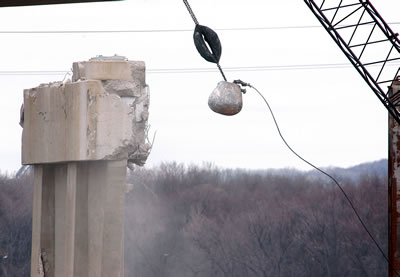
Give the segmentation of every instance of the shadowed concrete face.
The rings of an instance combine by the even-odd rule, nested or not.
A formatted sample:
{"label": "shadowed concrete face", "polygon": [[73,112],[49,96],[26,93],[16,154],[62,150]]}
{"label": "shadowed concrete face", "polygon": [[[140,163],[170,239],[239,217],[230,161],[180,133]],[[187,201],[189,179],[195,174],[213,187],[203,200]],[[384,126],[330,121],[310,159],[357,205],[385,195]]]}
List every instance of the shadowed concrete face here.
{"label": "shadowed concrete face", "polygon": [[74,63],[73,82],[47,84],[24,91],[23,141],[22,164],[33,164],[35,171],[32,234],[31,276],[62,277],[124,277],[124,211],[126,184],[126,169],[128,161],[143,165],[147,157],[149,147],[146,142],[146,131],[148,116],[149,96],[144,77],[145,71],[144,63],[136,62],[107,60],[102,60]]}

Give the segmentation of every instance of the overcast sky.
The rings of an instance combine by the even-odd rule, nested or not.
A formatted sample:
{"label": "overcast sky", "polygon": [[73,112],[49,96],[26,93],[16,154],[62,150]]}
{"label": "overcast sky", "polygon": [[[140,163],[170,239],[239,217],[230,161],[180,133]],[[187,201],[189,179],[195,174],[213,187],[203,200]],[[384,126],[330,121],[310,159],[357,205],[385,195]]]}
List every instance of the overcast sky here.
{"label": "overcast sky", "polygon": [[[292,167],[303,169],[310,169],[289,152],[280,139],[265,105],[253,90],[244,95],[244,108],[238,116],[226,117],[213,113],[207,106],[208,96],[222,78],[216,70],[189,73],[186,69],[198,68],[215,69],[214,65],[202,59],[193,45],[192,31],[194,24],[181,0],[133,0],[119,2],[6,8],[0,8],[0,80],[1,84],[0,121],[2,128],[0,140],[0,170],[14,171],[20,167],[21,129],[18,123],[23,90],[44,83],[63,79],[64,75],[6,75],[12,71],[68,71],[74,61],[82,61],[98,55],[122,55],[132,60],[144,60],[147,67],[147,80],[151,93],[150,121],[152,133],[157,131],[156,141],[147,166],[156,165],[164,161],[192,163],[212,162],[218,166],[249,168],[273,168]],[[317,165],[345,167],[387,157],[387,114],[386,110],[329,36],[316,19],[302,0],[190,0],[192,7],[200,23],[216,30],[222,43],[223,51],[220,63],[230,81],[239,78],[254,85],[265,95],[273,109],[285,138],[297,152]],[[400,0],[374,0],[374,5],[395,32],[399,32]],[[148,30],[153,32],[93,33],[6,33],[10,31],[68,31],[73,30]],[[263,67],[262,71],[227,70],[240,67]],[[261,28],[268,28],[248,30],[218,30],[229,28]],[[185,69],[168,73],[164,69]],[[176,30],[173,32],[162,32],[153,30]]]}

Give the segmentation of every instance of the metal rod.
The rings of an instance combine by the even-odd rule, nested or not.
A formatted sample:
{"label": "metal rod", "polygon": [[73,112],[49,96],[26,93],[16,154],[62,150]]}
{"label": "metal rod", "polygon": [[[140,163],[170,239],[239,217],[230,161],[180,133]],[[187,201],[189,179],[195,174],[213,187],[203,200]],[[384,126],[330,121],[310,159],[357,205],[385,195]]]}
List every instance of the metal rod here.
{"label": "metal rod", "polygon": [[[341,6],[339,3],[339,9],[340,8],[350,7],[353,6],[360,5],[360,3],[356,3],[352,4],[349,4]],[[325,12],[324,11],[334,10],[338,8],[338,7],[331,7],[333,8],[329,8],[321,10],[321,11]]]}
{"label": "metal rod", "polygon": [[330,22],[332,25],[333,23],[333,22],[338,12],[341,7],[341,5],[343,1],[344,0],[340,0],[339,6],[337,7],[333,17],[331,21]]}
{"label": "metal rod", "polygon": [[389,80],[377,82],[379,84],[389,83],[390,81],[390,83],[394,81],[394,79],[390,79],[392,80]]}
{"label": "metal rod", "polygon": [[[335,27],[336,26],[345,20],[358,11],[363,7],[361,6],[359,7],[353,11],[353,12],[346,16],[335,24],[336,25],[332,25]],[[356,24],[359,25],[359,24],[360,23]],[[365,10],[364,11],[365,13]]]}
{"label": "metal rod", "polygon": [[367,42],[368,43],[375,29],[377,24],[375,23],[370,33],[366,43],[364,46],[358,58],[358,60],[360,60],[365,50],[367,45],[368,45]]}
{"label": "metal rod", "polygon": [[359,0],[364,6],[369,14],[377,23],[379,27],[385,35],[389,38],[393,38],[392,44],[393,42],[398,52],[400,52],[400,41],[396,34],[393,32],[389,25],[385,22],[381,16],[371,3],[369,0],[365,2],[361,0]]}
{"label": "metal rod", "polygon": [[362,64],[365,66],[374,65],[372,64],[386,63],[387,61],[391,61],[400,60],[400,56],[399,58],[395,58],[391,59],[383,60],[375,62],[366,63]]}
{"label": "metal rod", "polygon": [[394,48],[393,44],[387,56],[385,61],[382,66],[380,71],[376,79],[375,80],[377,83],[379,79],[379,77],[380,77],[383,70],[386,64],[389,59],[390,54],[391,56],[392,51]]}
{"label": "metal rod", "polygon": [[366,44],[374,44],[384,42],[389,41],[391,40],[385,39],[384,40],[380,40],[371,42],[365,43],[354,45],[349,46],[349,48],[353,48],[363,46]]}
{"label": "metal rod", "polygon": [[361,16],[359,20],[358,21],[357,26],[355,26],[355,28],[350,39],[348,43],[348,45],[350,45],[353,38],[355,34],[358,29],[358,28],[360,25],[362,19],[365,13],[365,8],[364,11],[363,11]]}
{"label": "metal rod", "polygon": [[344,29],[348,28],[353,27],[364,25],[368,25],[373,23],[377,23],[374,21],[369,21],[371,22],[366,22],[358,24],[355,24],[343,26],[335,28],[337,30]]}

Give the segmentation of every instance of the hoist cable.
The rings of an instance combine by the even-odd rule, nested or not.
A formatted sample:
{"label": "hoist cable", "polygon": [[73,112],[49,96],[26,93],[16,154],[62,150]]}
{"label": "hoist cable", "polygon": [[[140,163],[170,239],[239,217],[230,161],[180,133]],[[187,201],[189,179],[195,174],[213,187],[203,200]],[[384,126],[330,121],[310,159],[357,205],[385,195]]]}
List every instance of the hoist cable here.
{"label": "hoist cable", "polygon": [[199,25],[199,23],[190,5],[187,0],[183,0],[184,3],[194,22],[197,25]]}
{"label": "hoist cable", "polygon": [[[248,83],[245,83],[239,80],[238,79],[238,83],[244,86],[247,86],[255,90],[266,104],[272,117],[277,130],[280,137],[288,149],[296,156],[301,160],[310,166],[324,175],[330,178],[340,190],[346,199],[357,218],[361,225],[375,245],[386,261],[391,267],[391,264],[388,258],[382,248],[372,234],[362,219],[350,198],[343,188],[336,179],[325,171],[316,166],[304,158],[295,151],[293,149],[288,143],[282,134],[279,126],[275,116],[271,107],[266,99],[260,91],[256,88]],[[396,276],[400,277],[399,273],[396,270]]]}
{"label": "hoist cable", "polygon": [[227,81],[226,77],[219,63],[217,63],[217,66],[219,70],[223,77],[224,81]]}
{"label": "hoist cable", "polygon": [[184,3],[196,26],[194,32],[193,36],[195,45],[199,53],[204,59],[208,61],[216,64],[224,80],[224,81],[228,81],[226,77],[221,66],[220,67],[219,61],[221,54],[222,48],[217,34],[212,29],[205,26],[200,25],[190,5],[187,0],[183,0]]}

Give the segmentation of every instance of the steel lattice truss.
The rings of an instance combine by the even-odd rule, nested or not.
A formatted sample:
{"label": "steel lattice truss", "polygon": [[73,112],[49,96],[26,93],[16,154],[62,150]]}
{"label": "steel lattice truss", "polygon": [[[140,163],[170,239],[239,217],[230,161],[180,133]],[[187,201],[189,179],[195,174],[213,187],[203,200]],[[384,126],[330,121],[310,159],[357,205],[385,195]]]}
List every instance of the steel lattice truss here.
{"label": "steel lattice truss", "polygon": [[306,3],[343,52],[387,109],[397,122],[400,124],[400,115],[399,111],[400,103],[400,92],[389,96],[389,87],[398,76],[400,69],[400,42],[397,36],[386,23],[373,6],[369,0],[305,0]]}

